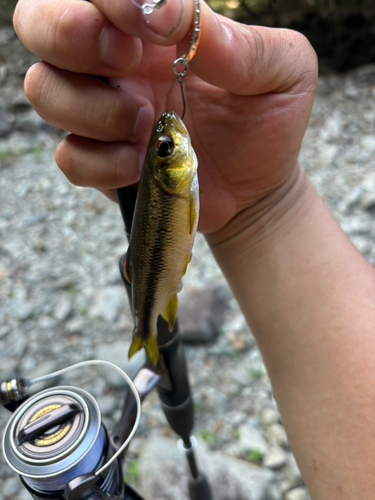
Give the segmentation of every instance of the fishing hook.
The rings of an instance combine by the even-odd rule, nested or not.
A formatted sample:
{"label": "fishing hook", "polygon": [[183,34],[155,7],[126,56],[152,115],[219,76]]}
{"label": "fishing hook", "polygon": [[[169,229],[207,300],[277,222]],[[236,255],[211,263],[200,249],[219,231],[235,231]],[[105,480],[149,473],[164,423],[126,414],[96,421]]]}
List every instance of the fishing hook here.
{"label": "fishing hook", "polygon": [[[185,114],[186,108],[185,95],[184,97],[183,84],[184,78],[188,71],[188,66],[190,62],[196,53],[199,43],[201,31],[201,19],[200,4],[200,0],[195,0],[195,13],[194,24],[191,41],[189,50],[180,57],[174,61],[173,66],[173,71],[177,78],[177,82],[179,83],[180,87],[183,106],[183,110],[181,118],[183,119]],[[178,67],[182,67],[182,71],[179,71]]]}

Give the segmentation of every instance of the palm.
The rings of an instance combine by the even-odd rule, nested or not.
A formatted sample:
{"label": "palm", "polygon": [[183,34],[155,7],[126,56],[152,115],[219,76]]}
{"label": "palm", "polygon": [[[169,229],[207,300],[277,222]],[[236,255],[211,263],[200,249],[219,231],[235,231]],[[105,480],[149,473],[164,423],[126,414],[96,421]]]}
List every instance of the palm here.
{"label": "palm", "polygon": [[[187,106],[185,122],[190,134],[199,162],[199,177],[202,190],[201,201],[200,230],[207,233],[220,229],[239,211],[255,202],[272,191],[288,177],[296,162],[301,141],[307,122],[311,105],[311,99],[299,94],[293,95],[272,93],[256,96],[238,96],[228,91],[211,86],[189,72],[184,84]],[[147,97],[153,105],[157,118],[167,109],[182,110],[182,103],[179,88],[172,70],[172,63],[175,57],[175,49],[145,44],[142,62],[136,72],[124,80],[122,84],[127,90]],[[301,110],[294,114],[292,110],[297,108]]]}

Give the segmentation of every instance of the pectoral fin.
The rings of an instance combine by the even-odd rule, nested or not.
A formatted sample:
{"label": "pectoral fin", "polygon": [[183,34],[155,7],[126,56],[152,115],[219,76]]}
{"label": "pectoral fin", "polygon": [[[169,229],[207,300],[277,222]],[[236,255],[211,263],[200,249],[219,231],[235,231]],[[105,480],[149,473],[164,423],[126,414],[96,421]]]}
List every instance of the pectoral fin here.
{"label": "pectoral fin", "polygon": [[191,253],[188,259],[185,264],[182,275],[183,277],[186,273],[189,262],[190,263],[192,259],[192,253]]}
{"label": "pectoral fin", "polygon": [[178,303],[177,295],[175,294],[170,301],[163,311],[162,310],[161,315],[168,324],[169,326],[169,330],[172,331],[175,321],[176,320]]}
{"label": "pectoral fin", "polygon": [[189,199],[189,234],[192,234],[198,219],[198,202],[194,193],[191,193]]}
{"label": "pectoral fin", "polygon": [[125,259],[124,268],[124,275],[129,284],[131,283],[131,279],[129,267],[128,262],[128,254]]}

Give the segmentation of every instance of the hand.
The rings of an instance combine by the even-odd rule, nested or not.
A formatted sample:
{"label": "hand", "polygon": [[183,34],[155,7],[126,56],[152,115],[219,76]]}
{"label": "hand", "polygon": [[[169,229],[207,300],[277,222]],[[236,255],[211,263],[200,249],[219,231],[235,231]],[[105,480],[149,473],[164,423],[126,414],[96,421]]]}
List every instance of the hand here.
{"label": "hand", "polygon": [[[91,3],[73,0],[19,0],[14,17],[15,31],[24,45],[44,61],[35,65],[28,71],[25,81],[25,93],[36,110],[47,122],[72,132],[56,149],[56,162],[69,179],[75,185],[96,187],[114,198],[113,189],[138,181],[149,137],[154,123],[166,109],[181,112],[182,106],[179,86],[172,71],[176,43],[179,56],[188,39],[188,31],[193,22],[194,6],[192,0],[167,0],[167,4],[150,16],[150,24],[146,23],[141,12],[130,0],[95,0]],[[199,160],[199,177],[202,190],[201,200],[200,231],[212,233],[221,229],[236,215],[271,194],[289,178],[295,166],[312,105],[317,80],[317,67],[315,54],[307,40],[299,33],[287,30],[245,26],[215,14],[203,2],[201,41],[184,82],[187,105],[185,122]],[[89,75],[109,76],[111,87]]]}

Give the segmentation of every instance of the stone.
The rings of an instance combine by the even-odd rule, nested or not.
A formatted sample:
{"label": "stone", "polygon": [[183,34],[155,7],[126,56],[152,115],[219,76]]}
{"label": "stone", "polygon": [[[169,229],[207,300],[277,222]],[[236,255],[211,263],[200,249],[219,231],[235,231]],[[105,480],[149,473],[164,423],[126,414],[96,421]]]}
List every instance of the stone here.
{"label": "stone", "polygon": [[270,442],[271,443],[282,448],[287,449],[289,448],[289,445],[286,433],[284,428],[281,424],[277,423],[274,423],[267,428],[266,434]]}
{"label": "stone", "polygon": [[285,500],[311,500],[311,498],[306,488],[302,487],[299,487],[289,491],[285,494]]}
{"label": "stone", "polygon": [[[268,489],[275,481],[275,477],[272,472],[258,467],[245,461],[232,458],[220,452],[210,452],[200,445],[197,450],[197,457],[202,471],[208,479],[215,500],[266,500]],[[151,498],[155,500],[188,500],[187,489],[187,473],[185,459],[177,450],[175,440],[163,438],[151,438],[145,445],[144,449],[139,458],[140,492],[145,498]]]}
{"label": "stone", "polygon": [[268,468],[272,470],[279,470],[285,465],[286,461],[286,454],[284,450],[277,446],[272,446],[263,457],[263,466]]}
{"label": "stone", "polygon": [[64,321],[71,314],[72,310],[72,302],[69,296],[67,294],[65,295],[61,295],[55,307],[53,315],[59,321]]}
{"label": "stone", "polygon": [[247,423],[241,424],[238,428],[238,433],[237,431],[238,438],[237,443],[239,451],[242,456],[248,456],[249,453],[254,452],[258,452],[262,457],[266,453],[268,449],[268,445],[260,429],[251,424],[248,421]]}
{"label": "stone", "polygon": [[70,334],[74,333],[78,333],[82,332],[82,331],[87,324],[87,322],[86,318],[79,316],[75,317],[74,317],[66,322],[64,326],[65,330]]}
{"label": "stone", "polygon": [[[138,351],[129,361],[128,357],[128,353],[130,346],[130,342],[120,340],[110,344],[101,344],[96,347],[95,358],[114,363],[124,371],[133,379],[140,369],[145,363],[145,353],[144,349]],[[121,375],[108,368],[100,368],[103,375],[110,384],[117,388],[122,388],[128,386]]]}
{"label": "stone", "polygon": [[298,466],[293,454],[289,453],[286,460],[286,464],[283,470],[284,476],[284,492],[304,485],[301,473]]}
{"label": "stone", "polygon": [[20,321],[25,321],[32,315],[34,311],[34,307],[33,304],[27,301],[14,299],[16,300],[11,300],[10,311],[11,313],[13,317],[14,317]]}
{"label": "stone", "polygon": [[116,408],[116,401],[115,397],[111,394],[107,394],[105,395],[96,397],[97,402],[99,405],[102,415],[108,416],[112,415]]}
{"label": "stone", "polygon": [[229,303],[231,296],[228,287],[220,286],[208,286],[202,289],[198,288],[183,292],[179,296],[179,302],[178,315],[180,331],[184,342],[195,343],[205,343],[215,340],[224,321],[224,316],[229,307]]}
{"label": "stone", "polygon": [[19,490],[21,490],[22,489],[22,485],[18,477],[9,477],[9,478],[2,482],[1,490],[4,497],[10,497],[17,494]]}
{"label": "stone", "polygon": [[122,311],[127,310],[129,307],[126,292],[123,286],[110,286],[100,291],[97,297],[96,302],[89,314],[90,317],[95,318],[100,318],[108,322],[114,322]]}
{"label": "stone", "polygon": [[247,386],[251,384],[253,381],[253,377],[250,370],[248,366],[244,366],[243,364],[239,364],[233,368],[230,372],[233,381],[243,386]]}
{"label": "stone", "polygon": [[281,422],[280,421],[280,417],[279,413],[276,408],[266,408],[262,411],[261,416],[262,423],[265,427],[269,427],[273,424]]}
{"label": "stone", "polygon": [[0,105],[0,137],[1,137],[5,136],[11,132],[13,124],[12,119],[10,115],[4,107]]}

